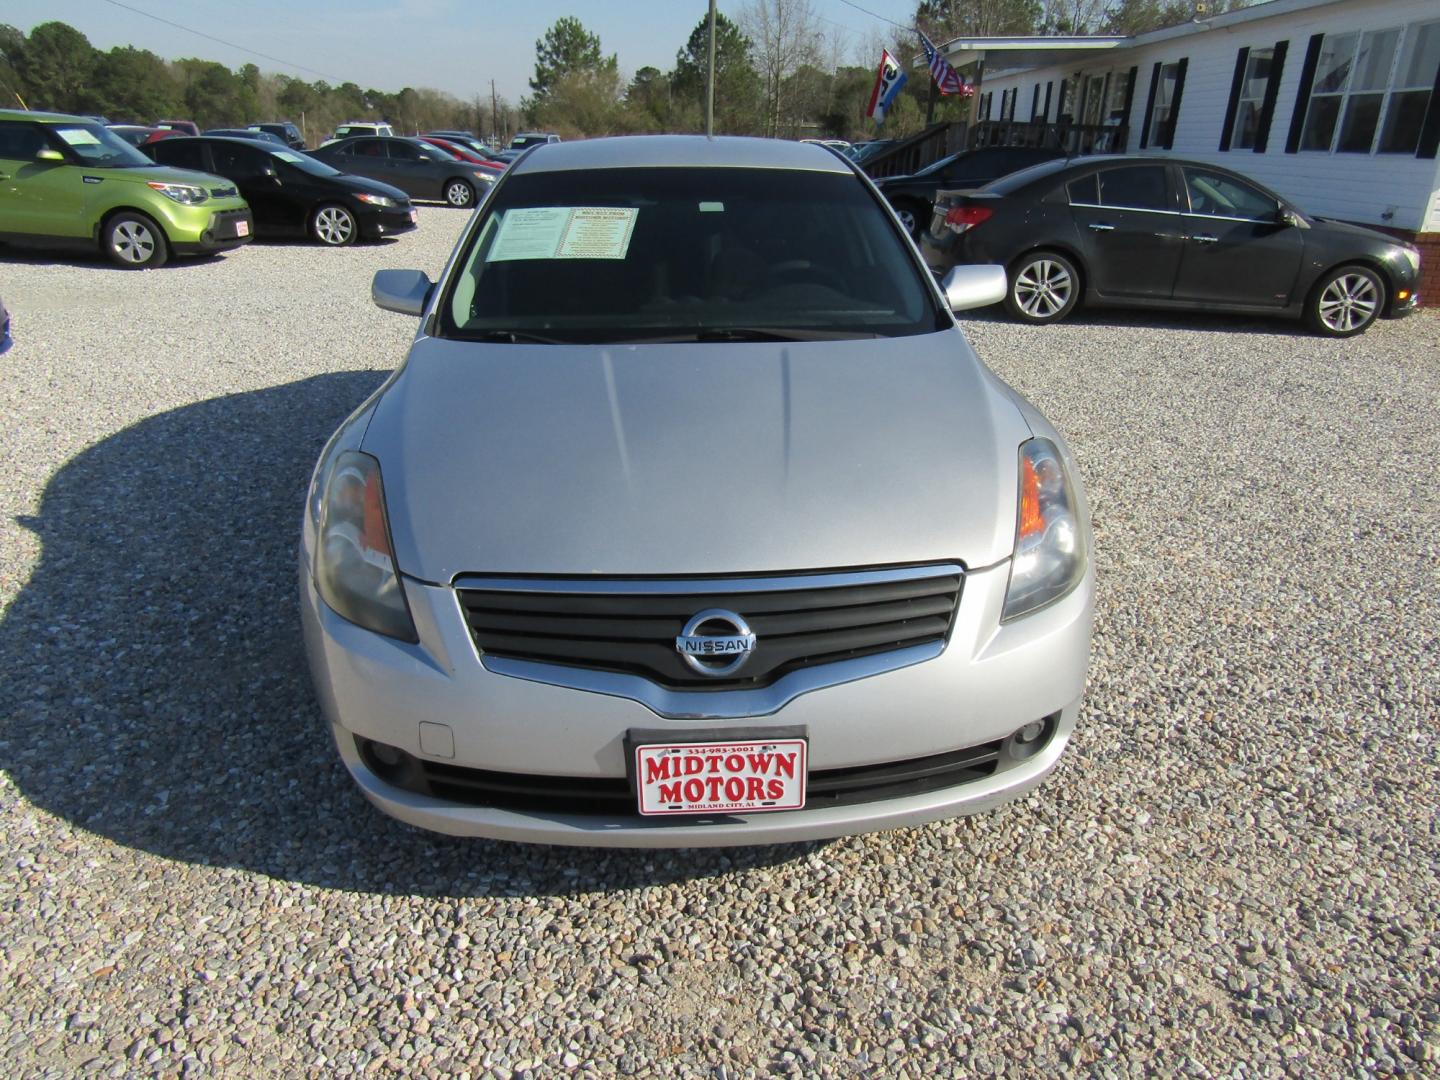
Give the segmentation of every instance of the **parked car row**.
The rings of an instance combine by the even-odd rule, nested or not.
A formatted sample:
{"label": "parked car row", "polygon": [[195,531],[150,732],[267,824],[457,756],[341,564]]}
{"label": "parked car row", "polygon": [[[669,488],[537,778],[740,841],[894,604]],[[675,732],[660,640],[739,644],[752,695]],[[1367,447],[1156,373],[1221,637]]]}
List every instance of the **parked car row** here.
{"label": "parked car row", "polygon": [[492,164],[464,161],[423,140],[388,137],[343,140],[315,156],[289,147],[280,133],[233,129],[186,135],[175,129],[116,131],[94,118],[0,109],[0,241],[37,246],[97,250],[126,268],[160,267],[172,256],[213,254],[239,247],[256,236],[306,236],[331,247],[394,235],[415,228],[419,219],[412,198],[440,200],[457,207],[471,207],[500,172]]}

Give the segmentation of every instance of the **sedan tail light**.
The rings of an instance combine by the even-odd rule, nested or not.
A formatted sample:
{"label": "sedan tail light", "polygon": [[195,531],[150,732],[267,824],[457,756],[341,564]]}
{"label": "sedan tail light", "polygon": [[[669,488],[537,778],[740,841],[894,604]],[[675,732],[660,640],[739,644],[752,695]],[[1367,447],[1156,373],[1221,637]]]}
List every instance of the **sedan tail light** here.
{"label": "sedan tail light", "polygon": [[945,224],[954,233],[961,234],[987,220],[994,214],[990,208],[975,206],[962,206],[950,209],[945,216]]}

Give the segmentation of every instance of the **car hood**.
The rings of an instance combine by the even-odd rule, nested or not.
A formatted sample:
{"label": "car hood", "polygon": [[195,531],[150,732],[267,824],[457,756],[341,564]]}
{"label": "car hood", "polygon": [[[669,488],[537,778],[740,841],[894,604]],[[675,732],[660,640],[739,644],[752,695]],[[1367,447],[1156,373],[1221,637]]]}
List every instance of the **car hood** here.
{"label": "car hood", "polygon": [[380,460],[397,564],[414,578],[443,583],[464,572],[552,574],[673,575],[793,571],[955,560],[976,568],[1008,558],[1014,539],[1018,446],[1031,431],[999,380],[979,363],[958,329],[922,336],[845,342],[584,346],[477,344],[422,337],[376,408],[362,447]]}
{"label": "car hood", "polygon": [[1378,230],[1333,219],[1316,217],[1309,217],[1310,222],[1316,230],[1329,234],[1358,237],[1362,237],[1372,242],[1393,246],[1400,246],[1406,242]]}

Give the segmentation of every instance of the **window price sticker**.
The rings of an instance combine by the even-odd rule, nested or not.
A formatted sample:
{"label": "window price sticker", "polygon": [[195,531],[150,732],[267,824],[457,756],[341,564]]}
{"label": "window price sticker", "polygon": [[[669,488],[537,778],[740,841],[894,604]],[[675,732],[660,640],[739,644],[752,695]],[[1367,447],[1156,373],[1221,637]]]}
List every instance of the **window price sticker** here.
{"label": "window price sticker", "polygon": [[639,209],[619,207],[539,207],[506,211],[495,239],[486,257],[487,262],[546,259],[625,259]]}

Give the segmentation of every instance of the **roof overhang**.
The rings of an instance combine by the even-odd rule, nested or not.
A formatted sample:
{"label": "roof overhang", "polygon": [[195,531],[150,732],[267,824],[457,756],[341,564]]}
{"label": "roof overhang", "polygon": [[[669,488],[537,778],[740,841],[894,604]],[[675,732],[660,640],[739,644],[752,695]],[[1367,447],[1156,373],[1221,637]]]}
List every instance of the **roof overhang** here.
{"label": "roof overhang", "polygon": [[1134,38],[1119,35],[1113,36],[1088,35],[1065,37],[1018,36],[1014,37],[965,37],[953,39],[939,47],[953,67],[960,68],[983,62],[986,74],[1048,66],[1084,59],[1130,43]]}

